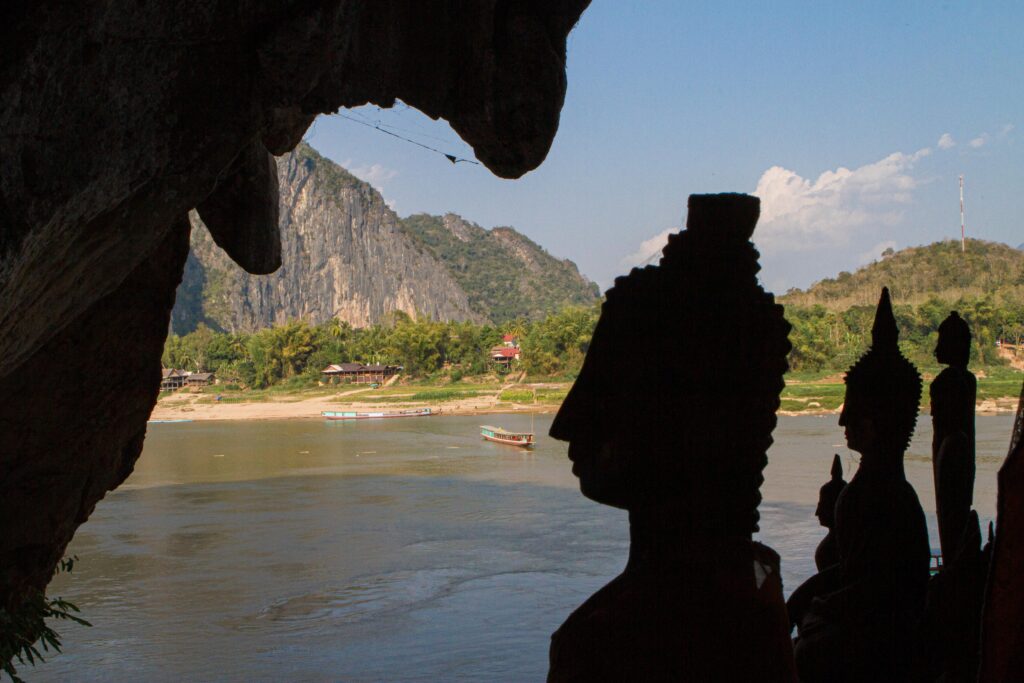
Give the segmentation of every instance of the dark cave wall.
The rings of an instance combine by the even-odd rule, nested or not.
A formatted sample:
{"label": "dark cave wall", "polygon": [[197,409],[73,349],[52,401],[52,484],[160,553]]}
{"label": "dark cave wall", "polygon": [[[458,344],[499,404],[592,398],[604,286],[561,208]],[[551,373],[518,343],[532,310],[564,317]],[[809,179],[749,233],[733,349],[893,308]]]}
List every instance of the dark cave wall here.
{"label": "dark cave wall", "polygon": [[317,114],[370,102],[390,107],[397,97],[435,118],[444,116],[496,175],[515,178],[542,163],[555,133],[565,92],[565,39],[589,0],[480,0],[294,0],[177,2],[13,0],[0,29],[0,404],[0,605],[16,602],[28,586],[43,588],[71,536],[101,498],[128,475],[141,450],[146,421],[158,393],[161,348],[187,251],[186,212],[196,206],[218,244],[249,272],[268,272],[279,263],[276,196],[269,156],[293,149]]}
{"label": "dark cave wall", "polygon": [[160,357],[177,286],[188,251],[189,222],[184,215],[170,227],[158,250],[134,269],[118,288],[98,301],[33,354],[18,370],[0,379],[0,453],[19,455],[0,459],[0,478],[4,489],[0,499],[0,563],[6,590],[18,593],[27,586],[42,589],[76,528],[89,517],[97,501],[127,478],[142,447],[147,420],[160,388]]}

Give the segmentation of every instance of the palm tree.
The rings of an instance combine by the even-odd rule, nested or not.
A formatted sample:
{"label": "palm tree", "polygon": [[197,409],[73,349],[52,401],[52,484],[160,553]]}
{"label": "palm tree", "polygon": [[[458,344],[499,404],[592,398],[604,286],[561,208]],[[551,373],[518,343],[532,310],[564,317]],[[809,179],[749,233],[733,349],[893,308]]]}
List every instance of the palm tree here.
{"label": "palm tree", "polygon": [[338,317],[333,317],[328,325],[328,332],[330,336],[336,339],[348,336],[352,329],[351,323],[343,320]]}
{"label": "palm tree", "polygon": [[523,338],[527,333],[529,324],[524,318],[520,317],[505,323],[503,327],[503,334],[510,335],[519,340]]}

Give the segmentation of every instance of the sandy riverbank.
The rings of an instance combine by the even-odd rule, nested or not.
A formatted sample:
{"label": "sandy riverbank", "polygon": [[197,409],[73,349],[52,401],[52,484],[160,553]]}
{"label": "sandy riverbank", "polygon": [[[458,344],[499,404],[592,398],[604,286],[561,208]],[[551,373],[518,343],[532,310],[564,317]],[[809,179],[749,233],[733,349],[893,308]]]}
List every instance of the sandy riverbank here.
{"label": "sandy riverbank", "polygon": [[[354,410],[364,412],[428,407],[441,414],[460,415],[530,412],[538,414],[553,413],[558,410],[558,404],[519,404],[498,401],[498,392],[494,394],[438,403],[422,402],[384,403],[378,402],[338,401],[344,395],[326,395],[307,398],[284,396],[278,399],[252,402],[227,401],[213,402],[210,395],[194,394],[176,394],[160,400],[151,415],[151,420],[245,420],[322,419],[322,411]],[[1017,399],[1013,398],[980,401],[975,412],[979,415],[1014,414],[1017,408]],[[811,415],[838,415],[839,409],[830,410],[810,408],[802,411],[780,410],[778,414],[788,416]],[[926,408],[919,419],[928,417]]]}
{"label": "sandy riverbank", "polygon": [[230,401],[215,402],[210,395],[181,393],[163,398],[158,402],[151,415],[150,420],[245,420],[322,419],[321,412],[326,411],[354,410],[360,412],[430,407],[432,411],[448,415],[469,415],[478,414],[532,412],[537,414],[552,413],[559,409],[557,404],[518,404],[499,401],[496,391],[494,395],[485,395],[464,399],[434,403],[428,402],[383,403],[379,402],[339,401],[344,395],[326,395],[303,398],[299,396],[283,396],[279,399],[250,402],[239,401],[233,397]]}

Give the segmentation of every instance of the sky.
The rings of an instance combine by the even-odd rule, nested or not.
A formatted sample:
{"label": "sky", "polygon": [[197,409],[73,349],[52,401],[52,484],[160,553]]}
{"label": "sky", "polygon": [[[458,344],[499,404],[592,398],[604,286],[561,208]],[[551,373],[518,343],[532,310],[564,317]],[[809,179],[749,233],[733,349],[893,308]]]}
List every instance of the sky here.
{"label": "sky", "polygon": [[[378,188],[398,214],[454,212],[484,227],[511,225],[560,258],[569,258],[604,289],[633,266],[652,259],[669,233],[682,227],[689,193],[748,192],[762,198],[761,218],[753,239],[762,254],[762,284],[778,293],[866,265],[884,251],[960,237],[958,176],[964,175],[967,236],[1018,245],[1024,242],[1024,138],[1024,2],[782,2],[682,3],[672,0],[594,0],[568,39],[568,88],[559,131],[546,161],[519,180],[500,180],[480,165],[450,163],[444,157],[337,115],[318,117],[306,138],[316,149]],[[341,111],[345,116],[389,126],[389,130],[445,152],[472,159],[472,151],[447,125],[400,103],[386,110],[371,106]]]}

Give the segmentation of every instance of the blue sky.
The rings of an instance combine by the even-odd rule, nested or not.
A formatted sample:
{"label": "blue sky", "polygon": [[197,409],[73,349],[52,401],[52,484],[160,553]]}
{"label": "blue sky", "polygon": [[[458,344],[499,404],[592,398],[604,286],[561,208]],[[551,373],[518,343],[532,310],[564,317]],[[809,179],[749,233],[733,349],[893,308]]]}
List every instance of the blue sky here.
{"label": "blue sky", "polygon": [[[481,166],[449,163],[442,157],[337,116],[319,117],[307,138],[318,150],[378,187],[399,214],[454,212],[485,227],[512,225],[558,256],[575,260],[583,273],[604,287],[659,246],[667,231],[682,226],[687,194],[741,190],[762,197],[762,219],[753,239],[763,253],[762,281],[777,293],[868,263],[887,246],[900,248],[959,236],[958,174],[965,175],[968,235],[1017,245],[1024,241],[1019,219],[1024,213],[1024,85],[1023,3],[822,3],[706,3],[594,1],[569,39],[568,90],[559,132],[542,167],[516,181],[497,179]],[[394,127],[399,133],[451,153],[472,158],[471,151],[448,127],[402,105],[390,110],[362,107],[354,115]]]}

